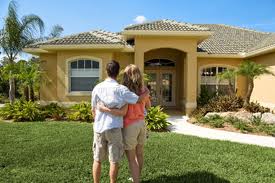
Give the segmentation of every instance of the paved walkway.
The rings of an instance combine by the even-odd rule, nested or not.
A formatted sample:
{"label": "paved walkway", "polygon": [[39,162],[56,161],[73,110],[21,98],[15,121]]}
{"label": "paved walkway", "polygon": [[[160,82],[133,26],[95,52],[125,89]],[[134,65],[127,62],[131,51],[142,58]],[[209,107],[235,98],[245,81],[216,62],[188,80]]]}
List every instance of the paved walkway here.
{"label": "paved walkway", "polygon": [[187,122],[188,117],[184,116],[170,116],[168,120],[172,125],[168,127],[170,131],[177,133],[195,136],[205,138],[223,140],[248,144],[252,144],[266,147],[270,147],[275,148],[275,137],[266,136],[262,136],[232,132],[225,131],[207,128],[195,125]]}

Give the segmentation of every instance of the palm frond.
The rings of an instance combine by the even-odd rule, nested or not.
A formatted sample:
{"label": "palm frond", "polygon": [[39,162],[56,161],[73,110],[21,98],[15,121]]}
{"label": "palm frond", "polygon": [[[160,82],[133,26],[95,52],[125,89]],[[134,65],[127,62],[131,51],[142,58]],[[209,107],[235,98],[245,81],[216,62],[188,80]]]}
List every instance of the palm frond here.
{"label": "palm frond", "polygon": [[57,24],[56,26],[55,24],[52,28],[51,33],[50,31],[49,37],[50,39],[55,38],[56,38],[60,37],[62,33],[64,30],[62,26]]}

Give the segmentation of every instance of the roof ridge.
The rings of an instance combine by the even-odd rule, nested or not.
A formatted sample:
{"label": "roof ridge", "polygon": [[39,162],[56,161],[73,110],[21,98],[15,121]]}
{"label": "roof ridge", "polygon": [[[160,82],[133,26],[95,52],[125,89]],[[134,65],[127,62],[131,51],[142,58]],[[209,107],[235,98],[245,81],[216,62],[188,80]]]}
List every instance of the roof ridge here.
{"label": "roof ridge", "polygon": [[162,20],[160,19],[158,20],[146,21],[142,23],[132,24],[129,25],[124,27],[123,29],[130,28],[141,25],[144,25],[157,22]]}
{"label": "roof ridge", "polygon": [[194,24],[191,23],[178,21],[169,19],[164,19],[161,21],[168,22],[174,24],[182,25],[186,25],[195,27],[199,29],[210,30],[209,28],[201,26]]}

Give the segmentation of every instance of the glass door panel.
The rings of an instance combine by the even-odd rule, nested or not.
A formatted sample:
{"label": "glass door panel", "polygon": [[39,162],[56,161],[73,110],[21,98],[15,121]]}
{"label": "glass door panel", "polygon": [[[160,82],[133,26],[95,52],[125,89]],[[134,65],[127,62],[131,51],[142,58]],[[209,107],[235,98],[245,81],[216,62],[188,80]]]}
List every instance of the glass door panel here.
{"label": "glass door panel", "polygon": [[158,88],[159,88],[157,84],[158,80],[158,74],[156,73],[150,72],[152,73],[148,73],[148,75],[150,79],[150,81],[148,83],[148,88],[150,91],[151,101],[153,106],[159,105],[158,97],[159,99],[158,93],[159,95]]}
{"label": "glass door panel", "polygon": [[175,76],[175,71],[163,70],[152,70],[148,71],[148,69],[146,72],[150,79],[148,83],[147,82],[147,86],[150,91],[151,101],[153,106],[159,105],[164,106],[175,106],[175,91],[176,87]]}
{"label": "glass door panel", "polygon": [[163,106],[174,106],[175,104],[175,72],[171,71],[162,71],[161,74],[161,94],[162,102],[161,102]]}
{"label": "glass door panel", "polygon": [[165,102],[171,102],[172,100],[172,74],[170,73],[163,73],[162,76],[162,101]]}

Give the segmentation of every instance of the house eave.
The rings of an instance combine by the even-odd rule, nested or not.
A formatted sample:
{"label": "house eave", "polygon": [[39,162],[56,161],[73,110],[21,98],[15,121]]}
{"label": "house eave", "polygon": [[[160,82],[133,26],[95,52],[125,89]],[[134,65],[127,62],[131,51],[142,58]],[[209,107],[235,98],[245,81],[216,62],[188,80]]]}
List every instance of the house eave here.
{"label": "house eave", "polygon": [[267,47],[252,51],[245,54],[245,57],[248,58],[249,58],[262,55],[265,54],[267,54],[275,51],[275,45],[274,45]]}
{"label": "house eave", "polygon": [[126,46],[118,44],[111,45],[109,44],[86,44],[84,45],[44,45],[40,46],[41,49],[46,50],[72,50],[89,49],[122,49]]}
{"label": "house eave", "polygon": [[38,55],[42,53],[51,53],[53,52],[49,51],[39,48],[24,48],[23,51],[30,54],[37,55]]}

